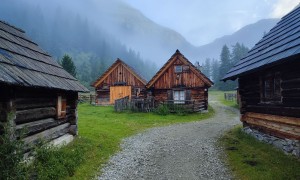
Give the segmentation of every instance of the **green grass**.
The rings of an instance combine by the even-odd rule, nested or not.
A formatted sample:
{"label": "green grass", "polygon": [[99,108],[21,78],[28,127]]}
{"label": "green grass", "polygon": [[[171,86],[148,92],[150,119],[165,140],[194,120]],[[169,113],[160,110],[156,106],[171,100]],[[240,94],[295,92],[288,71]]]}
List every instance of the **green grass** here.
{"label": "green grass", "polygon": [[220,140],[221,145],[223,146],[227,155],[226,159],[234,174],[237,179],[262,179],[266,180],[270,179],[300,179],[300,161],[295,158],[291,156],[286,155],[281,151],[268,144],[260,142],[254,138],[248,135],[241,131],[241,127],[236,127],[230,131],[225,134]]}
{"label": "green grass", "polygon": [[84,161],[80,164],[78,166],[74,175],[71,179],[89,179],[95,176],[98,171],[99,173],[101,167],[108,161],[109,157],[118,151],[120,143],[122,139],[152,127],[169,125],[176,123],[188,122],[210,118],[214,115],[213,109],[209,107],[209,113],[195,113],[182,116],[170,114],[165,116],[158,115],[153,113],[136,113],[126,112],[120,113],[114,112],[113,107],[93,106],[86,104],[80,104],[78,108],[79,123],[79,136],[69,148],[83,147],[82,146],[86,147],[85,152],[81,155],[84,157]]}
{"label": "green grass", "polygon": [[228,106],[235,108],[237,108],[238,110],[239,107],[236,101],[229,101],[225,100],[224,95],[224,93],[236,93],[236,91],[209,91],[209,96],[211,95],[216,97],[223,105]]}

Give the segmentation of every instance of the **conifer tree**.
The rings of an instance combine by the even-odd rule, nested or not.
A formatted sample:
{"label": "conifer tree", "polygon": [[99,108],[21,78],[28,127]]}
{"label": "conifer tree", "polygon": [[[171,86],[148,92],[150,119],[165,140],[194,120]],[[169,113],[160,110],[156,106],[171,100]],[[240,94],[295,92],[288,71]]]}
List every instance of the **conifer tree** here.
{"label": "conifer tree", "polygon": [[65,54],[62,59],[61,64],[64,69],[73,76],[76,77],[76,67],[73,62],[72,59],[69,55]]}

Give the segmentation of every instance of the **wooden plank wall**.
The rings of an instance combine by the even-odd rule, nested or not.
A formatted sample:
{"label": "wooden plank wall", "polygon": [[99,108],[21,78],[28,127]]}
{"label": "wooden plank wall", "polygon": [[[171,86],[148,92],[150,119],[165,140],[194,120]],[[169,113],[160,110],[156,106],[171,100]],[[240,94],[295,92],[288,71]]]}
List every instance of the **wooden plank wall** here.
{"label": "wooden plank wall", "polygon": [[284,64],[269,70],[275,72],[280,72],[281,80],[281,94],[282,98],[281,102],[273,103],[265,103],[261,102],[261,98],[260,77],[270,71],[265,71],[260,73],[252,74],[246,77],[241,77],[239,80],[239,89],[241,104],[241,112],[242,116],[241,119],[246,126],[252,126],[261,130],[269,133],[279,137],[287,138],[300,139],[300,70],[299,72],[300,62],[292,62],[294,63]]}
{"label": "wooden plank wall", "polygon": [[189,70],[184,71],[181,73],[175,73],[175,66],[178,65],[184,65],[181,60],[176,60],[156,82],[155,82],[153,87],[157,89],[169,89],[175,87],[181,86],[190,87],[202,87],[204,86],[204,82],[194,73],[189,69]]}
{"label": "wooden plank wall", "polygon": [[110,104],[114,104],[115,100],[118,99],[128,96],[130,100],[131,98],[131,86],[113,86],[111,87],[110,88]]}
{"label": "wooden plank wall", "polygon": [[[29,150],[30,144],[35,143],[41,138],[47,141],[49,141],[57,138],[68,133],[75,135],[77,134],[77,93],[73,92],[53,91],[55,90],[50,91],[46,89],[28,88],[13,88],[13,95],[11,96],[11,100],[15,107],[15,113],[16,115],[14,121],[16,131],[16,135],[18,138],[22,134],[24,142],[28,145]],[[57,98],[58,94],[66,97],[67,101],[67,110],[65,118],[57,119],[57,112],[56,108],[57,104]],[[11,87],[8,88],[12,89]]]}
{"label": "wooden plank wall", "polygon": [[98,85],[96,89],[101,89],[105,83],[108,87],[112,86],[115,82],[126,82],[126,85],[130,86],[139,87],[144,87],[144,84],[129,71],[122,65],[120,64],[118,64],[116,68],[108,75],[100,85]]}

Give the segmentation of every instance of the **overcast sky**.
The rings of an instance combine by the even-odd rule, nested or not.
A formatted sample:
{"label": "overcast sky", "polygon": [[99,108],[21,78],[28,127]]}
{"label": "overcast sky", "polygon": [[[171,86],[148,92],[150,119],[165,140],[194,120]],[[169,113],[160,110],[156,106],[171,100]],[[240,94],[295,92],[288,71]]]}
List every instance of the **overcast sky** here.
{"label": "overcast sky", "polygon": [[140,10],[143,14],[155,22],[166,27],[173,29],[182,34],[188,41],[197,46],[208,43],[219,37],[233,33],[245,25],[256,22],[261,19],[272,18],[280,18],[294,8],[300,1],[298,0],[218,0],[122,0],[135,8]]}

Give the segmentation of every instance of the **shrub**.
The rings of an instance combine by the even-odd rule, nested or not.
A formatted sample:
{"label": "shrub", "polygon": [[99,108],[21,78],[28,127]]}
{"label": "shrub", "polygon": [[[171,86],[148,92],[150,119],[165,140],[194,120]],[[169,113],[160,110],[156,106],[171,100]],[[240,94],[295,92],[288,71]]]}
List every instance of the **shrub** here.
{"label": "shrub", "polygon": [[154,110],[154,114],[155,113],[159,115],[164,115],[164,116],[169,114],[170,112],[169,107],[166,105],[161,104]]}
{"label": "shrub", "polygon": [[85,150],[79,147],[72,148],[66,147],[60,148],[51,146],[39,145],[35,150],[35,159],[33,163],[30,168],[31,173],[34,179],[62,179],[69,176],[73,176],[78,165],[82,163],[84,159],[82,154],[84,154]]}
{"label": "shrub", "polygon": [[8,126],[4,123],[1,123],[2,134],[0,136],[0,179],[4,179],[8,180],[13,179],[27,179],[27,168],[26,166],[23,162],[22,164],[23,158],[24,143],[20,140],[14,138],[14,132],[12,128]]}

